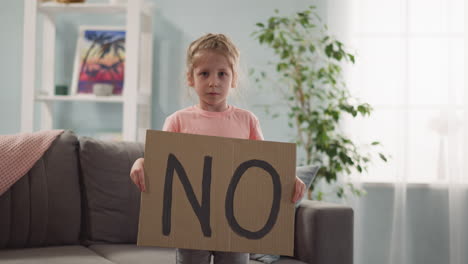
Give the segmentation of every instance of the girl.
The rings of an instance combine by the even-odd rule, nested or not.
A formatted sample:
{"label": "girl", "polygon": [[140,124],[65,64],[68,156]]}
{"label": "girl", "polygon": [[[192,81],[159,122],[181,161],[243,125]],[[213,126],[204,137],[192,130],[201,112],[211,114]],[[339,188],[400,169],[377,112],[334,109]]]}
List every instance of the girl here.
{"label": "girl", "polygon": [[[199,98],[199,104],[175,112],[166,119],[163,127],[165,131],[236,138],[262,140],[263,138],[258,119],[253,113],[227,104],[227,99],[230,89],[237,87],[239,58],[239,51],[227,36],[221,34],[207,34],[192,42],[188,49],[186,62],[187,70],[187,84],[194,89]],[[211,255],[214,255],[214,263],[239,264],[248,263],[248,253],[223,252],[199,250],[177,249],[177,263],[181,264],[192,263],[210,263]],[[144,159],[140,158],[133,164],[130,175],[131,179],[141,191],[145,191],[144,170]],[[296,176],[295,185],[295,191],[291,202],[297,202],[303,195],[306,185]]]}

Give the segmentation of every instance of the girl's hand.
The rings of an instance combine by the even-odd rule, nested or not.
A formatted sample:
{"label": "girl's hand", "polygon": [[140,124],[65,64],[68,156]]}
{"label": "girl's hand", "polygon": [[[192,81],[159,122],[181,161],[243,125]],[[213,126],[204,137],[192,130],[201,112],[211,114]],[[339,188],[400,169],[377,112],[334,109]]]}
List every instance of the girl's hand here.
{"label": "girl's hand", "polygon": [[303,180],[299,179],[296,175],[295,180],[295,187],[294,194],[292,200],[293,203],[295,203],[301,199],[304,195],[305,191],[305,184],[301,181]]}
{"label": "girl's hand", "polygon": [[134,163],[131,169],[130,176],[130,177],[132,181],[142,192],[146,191],[144,175],[144,159],[142,158],[138,158]]}

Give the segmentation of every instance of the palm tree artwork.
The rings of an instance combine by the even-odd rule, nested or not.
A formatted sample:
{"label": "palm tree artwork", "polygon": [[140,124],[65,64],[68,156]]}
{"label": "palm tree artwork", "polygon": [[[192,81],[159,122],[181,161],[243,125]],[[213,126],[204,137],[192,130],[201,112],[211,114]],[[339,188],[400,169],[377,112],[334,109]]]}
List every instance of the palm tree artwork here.
{"label": "palm tree artwork", "polygon": [[111,84],[113,87],[113,95],[121,95],[123,90],[125,58],[125,30],[94,30],[88,29],[83,31],[82,48],[80,51],[80,57],[79,76],[77,93],[92,93],[94,83],[104,83]]}

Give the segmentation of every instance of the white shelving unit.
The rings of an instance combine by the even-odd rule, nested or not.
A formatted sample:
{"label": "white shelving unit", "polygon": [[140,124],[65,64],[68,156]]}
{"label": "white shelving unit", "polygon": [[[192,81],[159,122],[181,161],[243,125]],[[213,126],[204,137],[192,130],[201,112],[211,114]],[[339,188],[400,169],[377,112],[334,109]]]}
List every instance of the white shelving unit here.
{"label": "white shelving unit", "polygon": [[[58,128],[53,126],[53,108],[55,102],[79,102],[112,103],[123,104],[122,123],[122,139],[128,141],[144,141],[146,129],[151,128],[152,58],[152,14],[153,6],[141,0],[128,1],[128,4],[92,3],[61,4],[57,3],[41,3],[37,0],[25,0],[23,47],[22,76],[21,132],[30,132],[34,131],[35,104],[40,104],[41,118],[40,129]],[[66,14],[69,13],[104,14],[126,14],[126,40],[124,84],[123,95],[119,96],[97,97],[93,95],[55,95],[55,51],[56,29],[55,19],[58,14]],[[41,74],[42,80],[40,87],[36,87],[36,55],[37,25],[38,19],[42,19],[43,24],[42,39],[42,61],[38,74]]]}

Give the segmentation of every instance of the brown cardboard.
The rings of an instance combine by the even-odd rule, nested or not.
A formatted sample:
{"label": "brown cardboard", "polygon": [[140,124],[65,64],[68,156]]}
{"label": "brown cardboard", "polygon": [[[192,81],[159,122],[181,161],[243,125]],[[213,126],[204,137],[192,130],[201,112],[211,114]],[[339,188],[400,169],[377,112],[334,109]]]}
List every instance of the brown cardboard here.
{"label": "brown cardboard", "polygon": [[[195,135],[148,130],[146,135],[145,158],[145,166],[146,192],[142,193],[139,222],[138,245],[239,252],[278,254],[292,256],[294,243],[294,205],[291,201],[294,188],[296,144]],[[172,199],[164,199],[167,172],[168,160],[177,165],[176,159],[180,162],[192,187],[198,206],[209,213],[209,223],[203,231],[199,219],[190,203],[177,170],[173,170],[172,187],[166,186],[166,191],[172,189]],[[278,201],[279,209],[276,221],[269,232],[262,235],[257,232],[265,226],[272,210],[273,198],[273,177],[265,170],[256,166],[268,167],[267,163],[276,171],[281,187],[281,196]],[[237,168],[242,164],[247,165],[253,163],[243,163],[250,160],[258,160],[257,165],[245,170],[239,180],[233,196],[227,195],[229,186]],[[169,219],[167,212],[171,212],[170,221],[170,233],[164,235],[163,227],[164,201],[167,209],[168,201],[172,201],[172,210],[166,210],[166,220]],[[209,190],[210,202],[202,203],[202,181],[205,170],[205,184],[210,183]],[[250,235],[236,231],[229,224],[227,218],[236,220],[241,229],[251,231]],[[232,197],[232,218],[226,210],[226,196]],[[211,168],[211,181],[207,180]],[[170,153],[174,154],[169,158]],[[168,229],[166,224],[166,234]]]}

